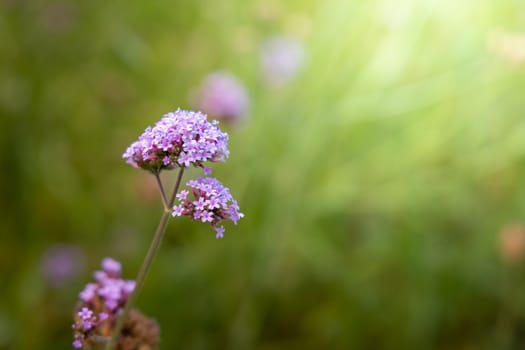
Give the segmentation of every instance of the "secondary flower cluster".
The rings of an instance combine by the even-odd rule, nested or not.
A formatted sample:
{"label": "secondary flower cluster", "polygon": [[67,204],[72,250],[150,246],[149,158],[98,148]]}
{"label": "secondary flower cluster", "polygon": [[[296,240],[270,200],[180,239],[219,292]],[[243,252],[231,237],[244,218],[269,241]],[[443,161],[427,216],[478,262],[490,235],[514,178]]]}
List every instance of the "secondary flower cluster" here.
{"label": "secondary flower cluster", "polygon": [[[217,121],[208,122],[205,114],[198,112],[187,111],[178,109],[163,116],[161,120],[152,128],[147,128],[137,141],[132,144],[123,155],[127,162],[135,167],[145,169],[157,174],[162,170],[169,170],[179,167],[187,167],[191,165],[204,169],[205,175],[209,175],[211,169],[202,163],[206,161],[216,162],[223,161],[230,155],[227,147],[228,135],[219,129]],[[232,197],[229,190],[214,178],[207,177],[189,181],[187,185],[191,188],[193,199],[188,199],[189,191],[184,190],[177,194],[178,204],[173,207],[172,216],[188,216],[194,220],[209,222],[216,233],[216,238],[222,238],[225,230],[220,223],[224,220],[231,220],[236,224],[238,220],[244,216],[239,210],[238,204]]]}
{"label": "secondary flower cluster", "polygon": [[230,155],[227,147],[228,135],[218,129],[218,121],[208,122],[206,115],[199,112],[187,111],[178,109],[177,111],[168,113],[152,128],[148,127],[135,143],[129,146],[123,156],[127,162],[135,167],[151,171],[157,173],[164,169],[173,169],[177,167],[188,167],[192,165],[199,167],[204,167],[203,162],[207,161],[216,162],[224,161]]}
{"label": "secondary flower cluster", "polygon": [[228,188],[224,187],[217,179],[208,177],[203,179],[199,177],[195,180],[190,180],[187,184],[191,189],[192,199],[188,197],[190,192],[186,190],[181,191],[177,196],[179,204],[173,207],[172,216],[188,216],[195,220],[199,220],[203,222],[209,222],[216,233],[216,238],[222,238],[225,230],[223,226],[218,224],[223,220],[232,220],[236,225],[238,220],[245,215],[240,213],[237,201],[233,199]]}
{"label": "secondary flower cluster", "polygon": [[76,309],[75,322],[72,327],[74,331],[74,339],[73,346],[76,348],[81,348],[85,346],[93,346],[96,342],[98,337],[106,337],[111,335],[111,329],[116,318],[125,305],[131,293],[135,287],[135,281],[131,280],[124,280],[120,278],[121,272],[121,267],[120,263],[110,258],[105,258],[102,262],[102,271],[95,271],[94,276],[96,283],[88,283],[79,295],[80,301]]}

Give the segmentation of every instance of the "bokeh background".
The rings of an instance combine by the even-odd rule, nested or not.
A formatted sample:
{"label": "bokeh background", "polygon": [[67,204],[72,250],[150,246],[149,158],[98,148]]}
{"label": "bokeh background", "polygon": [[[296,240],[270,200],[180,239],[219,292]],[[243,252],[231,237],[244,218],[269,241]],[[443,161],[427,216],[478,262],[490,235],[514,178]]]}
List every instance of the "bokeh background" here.
{"label": "bokeh background", "polygon": [[[178,108],[198,108],[200,89],[208,74],[219,71],[234,77],[250,100],[239,117],[221,123],[230,134],[231,159],[214,167],[214,174],[231,189],[246,216],[237,226],[227,225],[224,239],[216,240],[210,226],[183,219],[171,220],[165,240],[138,303],[143,312],[157,319],[162,329],[162,349],[517,349],[525,348],[525,95],[525,4],[514,0],[422,0],[170,1],[132,2],[128,1],[0,0],[0,234],[0,349],[71,349],[71,317],[79,292],[104,257],[109,256],[123,262],[125,279],[135,277],[163,208],[151,176],[126,164],[120,157],[128,145],[165,113]],[[201,173],[194,170],[185,175],[186,180]],[[165,173],[165,182],[173,181],[174,173]]]}

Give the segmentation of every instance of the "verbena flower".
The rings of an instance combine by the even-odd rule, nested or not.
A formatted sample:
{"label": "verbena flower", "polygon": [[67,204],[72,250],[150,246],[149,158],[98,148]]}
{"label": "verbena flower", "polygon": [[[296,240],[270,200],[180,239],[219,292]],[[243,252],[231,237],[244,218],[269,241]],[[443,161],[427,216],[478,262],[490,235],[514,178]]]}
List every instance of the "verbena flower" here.
{"label": "verbena flower", "polygon": [[209,177],[203,178],[200,177],[195,180],[190,180],[187,184],[191,189],[191,191],[184,190],[178,193],[177,197],[179,204],[173,207],[172,216],[188,216],[194,220],[199,220],[202,222],[209,222],[216,233],[216,238],[222,238],[225,230],[220,223],[224,220],[230,220],[237,224],[237,221],[245,215],[239,212],[239,207],[236,200],[234,200],[228,188],[224,187],[217,179]]}
{"label": "verbena flower", "polygon": [[127,162],[133,166],[157,173],[164,169],[173,169],[177,167],[187,167],[191,165],[204,168],[203,163],[207,161],[216,162],[222,162],[230,155],[227,147],[228,135],[219,129],[217,121],[208,122],[206,114],[178,109],[177,111],[165,114],[153,127],[148,127],[136,142],[132,143],[123,155]]}
{"label": "verbena flower", "polygon": [[88,283],[79,295],[80,301],[76,308],[75,321],[73,325],[74,335],[73,347],[78,348],[93,346],[97,341],[97,337],[109,337],[111,334],[111,329],[114,322],[125,305],[130,295],[135,287],[135,281],[131,280],[124,280],[120,278],[121,272],[121,266],[119,262],[110,258],[105,258],[102,262],[102,270],[94,272],[95,283]]}
{"label": "verbena flower", "polygon": [[286,36],[278,36],[267,39],[261,47],[261,61],[262,69],[266,82],[270,85],[276,87],[284,85],[294,78],[303,66],[306,54],[303,44],[298,40],[292,37]]}
{"label": "verbena flower", "polygon": [[42,256],[41,261],[41,272],[45,280],[50,286],[58,288],[66,284],[80,275],[85,267],[85,257],[83,252],[78,246],[67,244],[55,244],[47,249]]}
{"label": "verbena flower", "polygon": [[249,105],[249,98],[245,88],[233,75],[225,72],[215,72],[208,75],[203,82],[198,93],[198,99],[197,103],[199,108],[210,116],[223,120],[228,123],[233,123],[239,121],[246,116]]}

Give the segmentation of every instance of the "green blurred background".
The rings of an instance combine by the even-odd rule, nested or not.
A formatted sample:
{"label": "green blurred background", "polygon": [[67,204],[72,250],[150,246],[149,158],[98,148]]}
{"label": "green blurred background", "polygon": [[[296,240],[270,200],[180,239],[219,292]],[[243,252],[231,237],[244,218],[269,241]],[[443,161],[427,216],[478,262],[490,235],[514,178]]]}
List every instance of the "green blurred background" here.
{"label": "green blurred background", "polygon": [[[210,227],[183,219],[171,220],[164,243],[140,297],[139,308],[160,322],[163,349],[517,349],[525,348],[525,228],[525,116],[525,4],[516,0],[419,1],[415,0],[195,1],[131,1],[0,0],[0,187],[0,349],[70,349],[72,311],[79,293],[103,257],[110,256],[124,263],[124,277],[134,279],[163,209],[149,174],[126,165],[121,156],[128,145],[165,113],[178,107],[192,108],[190,95],[210,71],[228,70],[244,84],[252,102],[247,118],[239,126],[229,127],[231,156],[227,163],[216,165],[214,174],[231,189],[246,216],[237,226],[227,225],[225,238],[217,241]],[[266,38],[278,35],[292,36],[304,44],[306,60],[297,75],[282,87],[268,86],[261,72],[260,49]],[[74,250],[76,273],[60,283],[51,283],[43,266],[50,251],[66,246]],[[186,175],[186,180],[201,173],[194,170]]]}

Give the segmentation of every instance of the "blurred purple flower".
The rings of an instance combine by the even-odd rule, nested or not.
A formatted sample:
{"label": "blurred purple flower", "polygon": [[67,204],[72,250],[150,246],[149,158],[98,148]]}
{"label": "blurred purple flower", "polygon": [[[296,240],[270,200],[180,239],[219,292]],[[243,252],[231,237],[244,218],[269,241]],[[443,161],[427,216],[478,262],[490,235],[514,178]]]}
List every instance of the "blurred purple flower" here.
{"label": "blurred purple flower", "polygon": [[261,51],[261,64],[264,77],[268,84],[274,86],[281,86],[287,83],[296,76],[304,64],[306,54],[304,46],[299,40],[288,36],[277,36],[268,39],[262,44]]}
{"label": "blurred purple flower", "polygon": [[148,127],[135,143],[129,146],[123,156],[130,165],[157,173],[164,169],[169,170],[178,167],[188,167],[192,165],[206,169],[202,162],[208,161],[215,162],[222,162],[230,155],[227,147],[228,135],[219,129],[217,121],[208,122],[206,114],[178,109],[177,111],[165,114],[153,128]]}
{"label": "blurred purple flower", "polygon": [[112,276],[119,276],[121,273],[121,263],[111,258],[104,258],[101,264],[104,272]]}
{"label": "blurred purple flower", "polygon": [[69,282],[81,274],[85,267],[85,258],[84,254],[80,248],[73,245],[63,244],[58,244],[50,247],[44,252],[41,258],[41,272],[46,281],[53,287],[59,287]]}
{"label": "blurred purple flower", "polygon": [[91,347],[94,343],[93,336],[107,336],[110,334],[103,334],[109,329],[107,325],[112,325],[124,307],[135,287],[135,281],[131,280],[124,280],[120,278],[121,272],[121,264],[117,261],[111,258],[104,258],[101,264],[102,270],[95,271],[94,276],[96,283],[88,283],[79,295],[80,302],[77,307],[75,321],[73,325],[74,335],[73,347],[80,348],[84,346]]}
{"label": "blurred purple flower", "polygon": [[232,74],[224,72],[215,72],[208,75],[204,80],[199,90],[197,98],[197,104],[199,109],[211,116],[218,119],[223,120],[228,123],[235,123],[246,117],[247,112],[249,105],[249,98],[245,88],[238,79],[235,78]]}
{"label": "blurred purple flower", "polygon": [[225,187],[215,178],[208,177],[206,178],[198,178],[195,180],[191,180],[186,184],[190,187],[194,200],[190,200],[188,197],[189,192],[184,190],[177,195],[180,203],[173,208],[172,216],[188,216],[194,220],[199,220],[202,222],[210,222],[211,226],[216,232],[216,238],[223,238],[224,227],[217,225],[223,220],[232,220],[236,225],[238,220],[245,216],[239,212],[239,207],[235,199],[231,195],[229,189]]}

